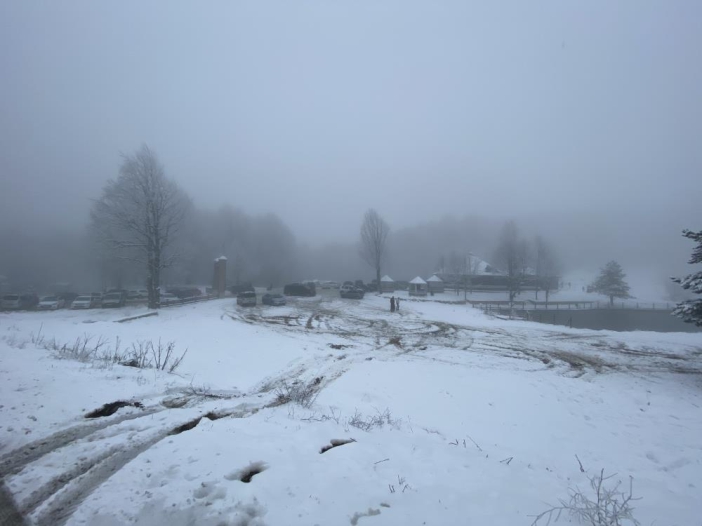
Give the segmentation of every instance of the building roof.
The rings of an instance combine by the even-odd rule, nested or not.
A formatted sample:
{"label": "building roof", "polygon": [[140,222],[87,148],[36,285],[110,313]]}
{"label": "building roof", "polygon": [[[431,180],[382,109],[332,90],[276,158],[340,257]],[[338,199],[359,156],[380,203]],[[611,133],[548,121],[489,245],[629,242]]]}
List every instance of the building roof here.
{"label": "building roof", "polygon": [[428,278],[427,282],[444,282],[439,277],[434,274],[429,278]]}
{"label": "building roof", "polygon": [[409,282],[412,284],[426,284],[427,282],[420,277],[418,276],[416,277]]}
{"label": "building roof", "polygon": [[387,275],[386,275],[381,278],[381,282],[393,282],[394,280]]}

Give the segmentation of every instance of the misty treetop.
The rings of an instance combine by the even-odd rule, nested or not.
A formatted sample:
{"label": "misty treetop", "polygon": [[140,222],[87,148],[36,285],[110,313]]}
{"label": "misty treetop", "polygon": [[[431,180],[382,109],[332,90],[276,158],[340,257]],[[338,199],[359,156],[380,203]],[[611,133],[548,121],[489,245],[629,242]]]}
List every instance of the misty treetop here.
{"label": "misty treetop", "polygon": [[609,297],[611,307],[615,298],[622,299],[626,299],[631,297],[629,293],[630,288],[625,279],[626,275],[623,270],[620,264],[615,261],[610,261],[602,268],[599,275],[591,286],[593,291]]}
{"label": "misty treetop", "polygon": [[[702,298],[696,298],[679,302],[672,313],[689,323],[693,323],[697,326],[702,326]],[[674,282],[679,283],[683,289],[687,290],[695,294],[702,294],[702,270],[688,275],[683,278],[672,278]],[[683,230],[683,236],[690,239],[696,243],[688,264],[702,264],[702,231],[695,232],[688,230]]]}

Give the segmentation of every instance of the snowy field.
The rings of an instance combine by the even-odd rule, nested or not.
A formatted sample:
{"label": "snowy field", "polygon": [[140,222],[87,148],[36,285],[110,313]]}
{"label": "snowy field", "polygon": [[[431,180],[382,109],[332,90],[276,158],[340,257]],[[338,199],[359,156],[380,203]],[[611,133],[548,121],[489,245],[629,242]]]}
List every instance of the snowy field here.
{"label": "snowy field", "polygon": [[[231,298],[166,309],[153,316],[116,324],[115,320],[148,312],[144,308],[0,314],[0,475],[24,515],[37,525],[350,525],[530,525],[536,515],[577,489],[589,492],[589,478],[604,470],[627,491],[632,476],[636,518],[644,525],[702,525],[702,338],[701,334],[587,331],[489,318],[470,306],[402,301],[400,313],[388,313],[387,299],[371,295],[360,301],[323,297],[293,300],[285,307],[237,308]],[[78,361],[60,347],[90,350],[100,342],[99,355],[159,341],[175,343],[175,356],[188,351],[175,373],[115,365],[105,360]],[[104,416],[85,418],[86,414],[116,400],[130,403]]]}

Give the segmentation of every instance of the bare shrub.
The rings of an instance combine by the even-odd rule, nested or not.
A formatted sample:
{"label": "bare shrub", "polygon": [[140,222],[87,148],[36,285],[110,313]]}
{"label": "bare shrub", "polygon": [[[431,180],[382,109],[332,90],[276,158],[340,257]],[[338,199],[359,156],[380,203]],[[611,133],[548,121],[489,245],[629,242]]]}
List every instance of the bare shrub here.
{"label": "bare shrub", "polygon": [[54,340],[43,347],[48,350],[55,350],[57,358],[64,359],[70,359],[82,362],[88,362],[98,359],[100,353],[109,342],[109,340],[101,336],[94,341],[94,336],[86,334],[79,337],[71,344],[66,344],[60,345]]}
{"label": "bare shrub", "polygon": [[174,355],[175,343],[174,341],[169,342],[165,345],[163,345],[160,338],[156,347],[151,341],[147,342],[147,346],[150,350],[153,358],[153,364],[156,369],[163,370],[169,370],[167,371],[173,373],[181,363],[187,352],[187,348],[179,358]]}
{"label": "bare shrub", "polygon": [[384,412],[377,411],[376,414],[366,416],[356,410],[354,414],[347,422],[349,426],[354,427],[363,431],[370,431],[375,428],[382,428],[386,425],[397,428],[401,425],[401,421],[393,418],[388,408],[386,408]]}
{"label": "bare shrub", "polygon": [[593,526],[619,526],[628,525],[638,526],[641,524],[633,516],[632,502],[639,499],[633,497],[633,478],[629,476],[629,487],[628,492],[620,491],[621,480],[614,483],[608,483],[616,474],[605,477],[603,468],[598,474],[589,478],[590,486],[595,495],[592,499],[579,489],[569,490],[570,496],[569,500],[560,500],[560,505],[552,507],[536,516],[531,526],[548,525],[552,522],[557,522],[564,513],[571,519],[575,519],[578,523]]}
{"label": "bare shrub", "polygon": [[43,323],[42,323],[36,335],[32,332],[31,335],[31,340],[33,344],[41,348],[44,344],[44,336],[42,335]]}
{"label": "bare shrub", "polygon": [[56,358],[77,360],[85,363],[92,362],[101,367],[109,367],[116,364],[143,369],[154,368],[172,373],[179,367],[187,353],[187,349],[178,357],[175,353],[175,342],[169,342],[165,345],[159,340],[156,345],[151,341],[142,341],[134,342],[126,352],[121,352],[121,339],[116,337],[114,349],[109,347],[109,340],[100,335],[96,340],[92,335],[85,334],[70,344],[60,344],[54,339],[47,341],[42,340],[44,349],[54,351]]}
{"label": "bare shrub", "polygon": [[291,384],[284,382],[276,388],[276,392],[275,405],[283,405],[291,402],[299,405],[305,408],[310,408],[314,403],[318,395],[321,378],[317,377],[312,382],[306,383],[297,380]]}

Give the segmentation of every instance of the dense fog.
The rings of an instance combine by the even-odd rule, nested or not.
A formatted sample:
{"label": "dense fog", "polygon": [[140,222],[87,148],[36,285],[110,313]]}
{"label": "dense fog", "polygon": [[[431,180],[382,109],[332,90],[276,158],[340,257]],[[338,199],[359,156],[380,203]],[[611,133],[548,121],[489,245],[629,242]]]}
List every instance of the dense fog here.
{"label": "dense fog", "polygon": [[700,228],[699,199],[702,194],[702,150],[695,145],[702,132],[700,49],[702,6],[696,3],[624,2],[575,5],[559,2],[498,4],[391,2],[377,4],[298,2],[196,4],[77,2],[4,2],[0,7],[0,116],[0,268],[3,290],[50,290],[60,284],[79,291],[143,285],[144,265],[106,250],[91,223],[91,213],[110,179],[118,178],[124,158],[148,144],[190,206],[167,254],[174,260],[160,275],[164,283],[211,285],[213,259],[224,254],[229,260],[228,281],[277,286],[300,279],[373,280],[375,271],[359,256],[360,228],[366,209],[375,208],[390,227],[384,271],[399,279],[432,275],[451,254],[472,254],[493,264],[502,227],[512,219],[526,243],[541,235],[554,249],[562,276],[575,272],[594,276],[605,262],[617,259],[627,271],[658,284],[685,271],[691,246],[680,231]]}

